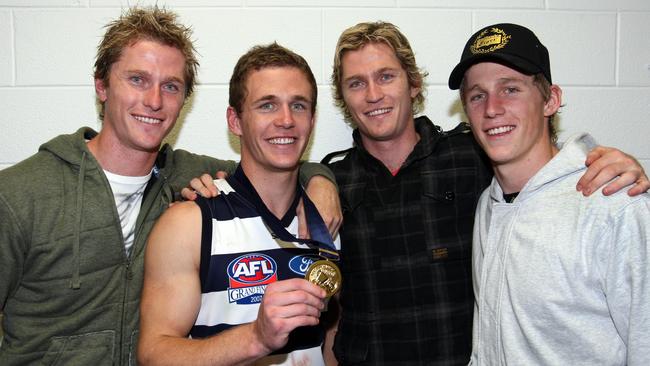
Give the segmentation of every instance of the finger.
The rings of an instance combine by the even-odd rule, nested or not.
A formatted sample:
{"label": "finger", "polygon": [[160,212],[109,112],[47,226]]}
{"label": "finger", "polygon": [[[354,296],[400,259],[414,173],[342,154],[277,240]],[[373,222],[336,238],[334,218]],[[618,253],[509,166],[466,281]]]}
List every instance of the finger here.
{"label": "finger", "polygon": [[283,305],[265,304],[263,312],[265,317],[269,319],[278,319],[276,318],[285,319],[295,317],[312,317],[318,319],[320,316],[322,308],[310,304],[308,303],[295,302]]}
{"label": "finger", "polygon": [[[628,195],[633,196],[646,192],[650,187],[650,183],[642,172],[628,172],[624,173],[617,179],[608,184],[603,190],[603,195],[610,195],[622,189],[629,186],[627,193]],[[641,175],[641,178],[638,178],[638,175]]]}
{"label": "finger", "polygon": [[[319,318],[321,313],[324,309],[323,305],[323,301],[319,301],[316,305],[308,301],[292,301],[285,304],[277,299],[264,301],[260,309],[264,319],[285,319],[287,318],[305,316],[310,317]],[[282,298],[285,300],[293,295],[299,295],[294,292],[283,293]],[[296,298],[300,298],[300,296],[295,296]]]}
{"label": "finger", "polygon": [[[630,178],[630,174],[625,174],[614,180],[605,186],[602,190],[603,195],[607,196],[612,194],[620,190],[629,185],[634,183],[634,178]],[[597,186],[594,190],[598,190]]]}
{"label": "finger", "polygon": [[216,186],[214,180],[211,176],[207,174],[203,174],[200,178],[201,183],[203,187],[207,190],[208,196],[204,195],[204,197],[214,197],[218,195],[219,191]]}
{"label": "finger", "polygon": [[[576,185],[576,189],[583,192],[583,194],[588,195],[595,191],[600,186],[594,186],[593,182],[600,174],[599,183],[604,184],[617,176],[627,172],[631,172],[639,177],[638,173],[640,166],[634,158],[617,149],[603,146],[598,146],[589,152],[585,161],[585,165],[588,166],[587,172],[580,179]],[[605,178],[609,176],[610,180]],[[603,172],[606,167],[608,169]],[[605,174],[604,178],[601,174]],[[613,193],[613,190],[608,193]]]}
{"label": "finger", "polygon": [[181,195],[183,199],[191,201],[195,201],[198,196],[194,190],[189,188],[183,188],[181,191]]}
{"label": "finger", "polygon": [[[265,292],[265,298],[267,293],[273,295],[280,293],[279,294],[295,292],[299,292],[301,291],[314,297],[321,300],[326,296],[325,290],[303,278],[294,278],[275,282],[269,284]],[[305,301],[305,299],[295,299],[295,296],[303,296],[294,294],[294,297],[286,298],[295,301]]]}
{"label": "finger", "polygon": [[215,175],[216,178],[219,179],[224,179],[228,177],[228,173],[224,171],[218,171]]}
{"label": "finger", "polygon": [[[592,180],[587,183],[582,191],[583,195],[588,196],[597,191],[607,183],[618,177],[619,178],[608,185],[610,187],[606,190],[603,190],[603,194],[607,195],[617,191],[621,188],[634,182],[637,178],[630,178],[634,175],[630,173],[626,173],[619,177],[620,170],[614,165],[608,165],[599,170]],[[622,177],[624,179],[620,181]],[[595,162],[592,166],[596,164]]]}
{"label": "finger", "polygon": [[200,178],[192,178],[189,184],[189,188],[193,189],[196,193],[197,194],[204,197],[209,197],[209,192]]}
{"label": "finger", "polygon": [[[592,191],[589,191],[588,188],[593,180],[597,177],[599,173],[605,165],[602,161],[602,159],[599,159],[588,164],[588,167],[586,171],[576,184],[576,189],[582,192],[585,196],[589,195]],[[587,162],[584,163],[587,164]]]}
{"label": "finger", "polygon": [[650,188],[650,182],[646,179],[639,182],[630,189],[627,193],[630,196],[636,196],[643,193],[647,192]]}
{"label": "finger", "polygon": [[298,237],[304,239],[309,239],[310,237],[308,226],[304,209],[303,201],[301,199],[296,209],[296,213],[298,218]]}
{"label": "finger", "polygon": [[613,149],[602,146],[598,146],[588,152],[585,163],[586,166],[590,166],[593,162],[597,160],[603,156],[609,151],[612,151]]}

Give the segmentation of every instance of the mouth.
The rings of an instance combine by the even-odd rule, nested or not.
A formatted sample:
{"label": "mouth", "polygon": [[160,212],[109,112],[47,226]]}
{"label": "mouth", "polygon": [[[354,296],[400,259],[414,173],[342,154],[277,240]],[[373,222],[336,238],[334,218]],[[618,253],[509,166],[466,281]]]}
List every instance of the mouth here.
{"label": "mouth", "polygon": [[486,130],[486,134],[490,136],[494,136],[498,135],[505,134],[515,129],[515,126],[509,125],[507,126],[502,126]]}
{"label": "mouth", "polygon": [[272,138],[267,140],[270,144],[277,145],[288,145],[292,144],[296,142],[296,138],[292,137],[279,137],[275,138]]}
{"label": "mouth", "polygon": [[163,120],[161,119],[150,117],[143,116],[137,115],[133,115],[134,118],[139,121],[148,124],[159,124],[163,122]]}
{"label": "mouth", "polygon": [[372,117],[385,114],[391,112],[392,110],[392,108],[379,108],[381,109],[377,109],[367,112],[363,113],[367,116]]}

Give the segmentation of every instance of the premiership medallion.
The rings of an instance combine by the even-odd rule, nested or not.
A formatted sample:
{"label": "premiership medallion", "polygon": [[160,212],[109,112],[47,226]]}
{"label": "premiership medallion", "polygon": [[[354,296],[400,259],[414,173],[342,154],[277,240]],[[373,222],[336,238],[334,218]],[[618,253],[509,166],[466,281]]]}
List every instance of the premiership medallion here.
{"label": "premiership medallion", "polygon": [[[312,249],[317,249],[319,257],[324,259],[313,261],[304,273],[306,279],[324,289],[328,298],[339,291],[342,283],[342,276],[340,270],[333,261],[338,261],[340,257],[337,247],[316,207],[299,184],[296,188],[298,196],[302,198],[308,228],[312,239],[298,238],[289,232],[275,215],[271,213],[243,173],[240,165],[234,175],[241,175],[249,187],[234,179],[229,181],[236,192],[250,192],[248,199],[253,204],[260,214],[262,219],[269,229],[273,238],[285,241],[306,244]],[[303,273],[303,266],[298,273]]]}
{"label": "premiership medallion", "polygon": [[332,261],[326,260],[318,260],[310,265],[306,272],[305,277],[308,281],[317,285],[325,290],[327,294],[326,296],[330,297],[340,290],[342,279],[341,273],[338,267]]}

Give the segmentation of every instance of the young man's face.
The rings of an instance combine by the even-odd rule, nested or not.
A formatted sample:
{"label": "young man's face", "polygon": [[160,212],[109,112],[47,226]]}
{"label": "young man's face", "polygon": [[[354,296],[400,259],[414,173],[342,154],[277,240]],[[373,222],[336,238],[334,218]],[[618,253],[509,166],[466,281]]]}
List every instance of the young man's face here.
{"label": "young man's face", "polygon": [[304,73],[296,67],[268,67],[250,72],[246,80],[247,95],[242,105],[242,112],[238,115],[231,106],[228,110],[229,129],[236,135],[241,137],[242,165],[248,169],[259,169],[270,172],[296,171],[301,156],[307,146],[314,121],[311,109],[315,101],[311,101],[312,87]]}
{"label": "young man's face", "polygon": [[185,91],[184,69],[185,60],[180,50],[153,41],[141,40],[123,49],[121,57],[110,67],[108,87],[102,80],[96,79],[95,83],[97,95],[105,105],[102,133],[105,137],[113,138],[116,145],[128,150],[157,152],[163,139],[174,125],[184,103]]}
{"label": "young man's face", "polygon": [[363,137],[376,141],[387,141],[399,139],[413,120],[412,107],[412,100],[420,90],[409,85],[407,73],[402,67],[393,50],[387,45],[383,43],[370,43],[357,50],[346,51],[341,60],[342,74],[342,93],[349,110]]}
{"label": "young man's face", "polygon": [[548,154],[551,143],[548,125],[546,118],[555,113],[560,105],[561,93],[556,85],[551,86],[551,98],[545,102],[539,89],[533,82],[533,76],[526,75],[500,64],[489,62],[483,62],[474,65],[466,71],[464,83],[465,90],[464,99],[465,111],[476,139],[489,156],[495,166],[519,162],[549,160]]}

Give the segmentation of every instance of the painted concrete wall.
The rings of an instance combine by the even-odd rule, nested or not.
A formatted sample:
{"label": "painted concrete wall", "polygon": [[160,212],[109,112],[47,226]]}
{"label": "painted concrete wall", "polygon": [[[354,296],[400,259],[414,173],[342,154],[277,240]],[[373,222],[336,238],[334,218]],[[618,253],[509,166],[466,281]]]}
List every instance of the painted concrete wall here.
{"label": "painted concrete wall", "polygon": [[[554,82],[563,87],[565,104],[560,117],[560,141],[575,132],[589,130],[602,144],[615,146],[635,155],[650,172],[650,1],[644,0],[494,0],[489,2],[474,0],[184,0],[157,0],[158,4],[177,10],[183,22],[193,26],[201,64],[198,87],[169,139],[177,147],[222,158],[238,159],[238,140],[228,133],[225,118],[228,79],[238,57],[254,44],[276,41],[304,55],[314,70],[319,87],[318,120],[313,141],[305,157],[315,162],[329,152],[351,147],[351,129],[332,104],[329,79],[335,42],[342,30],[360,21],[386,20],[397,24],[412,42],[419,65],[429,72],[426,115],[448,130],[464,119],[456,93],[446,88],[448,74],[457,61],[467,37],[482,26],[497,22],[516,22],[532,28],[550,50]],[[103,25],[120,13],[122,8],[138,3],[148,5],[156,1],[84,0],[0,0],[0,170],[33,154],[40,144],[61,133],[70,133],[83,124],[99,129],[92,76],[95,48],[103,32]]]}

